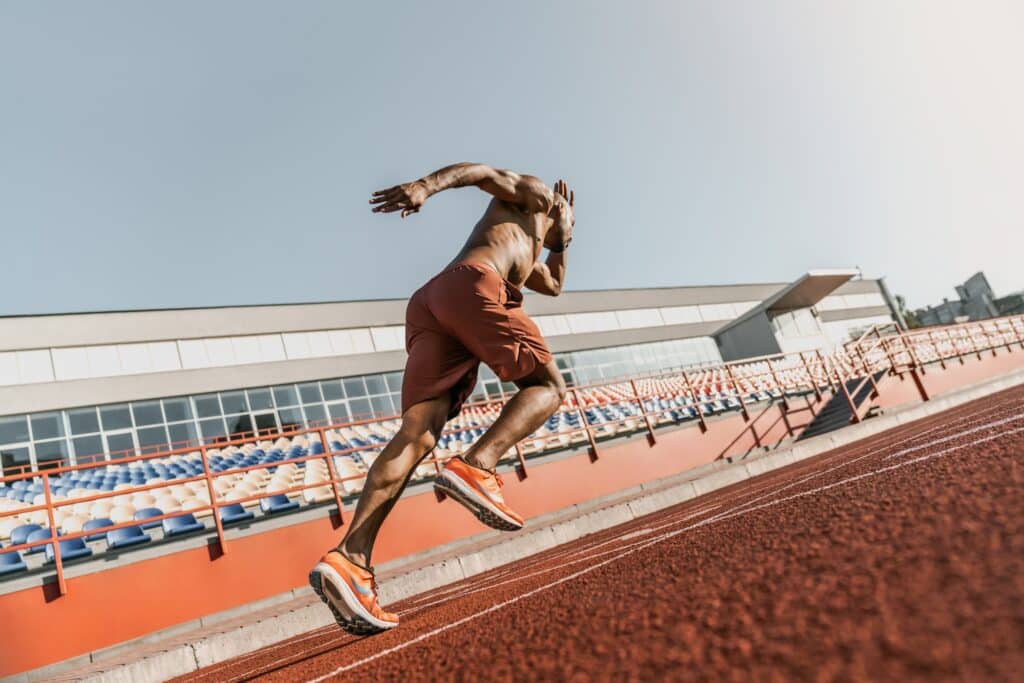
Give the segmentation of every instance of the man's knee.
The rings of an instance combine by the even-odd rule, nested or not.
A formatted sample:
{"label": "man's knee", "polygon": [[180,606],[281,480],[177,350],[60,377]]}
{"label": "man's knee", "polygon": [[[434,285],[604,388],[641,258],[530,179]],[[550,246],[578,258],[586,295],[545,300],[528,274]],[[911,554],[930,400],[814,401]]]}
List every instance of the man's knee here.
{"label": "man's knee", "polygon": [[396,436],[401,439],[415,451],[418,457],[423,457],[433,450],[436,445],[436,438],[429,428],[425,426],[417,425],[403,424]]}
{"label": "man's knee", "polygon": [[553,401],[552,413],[565,400],[567,389],[564,379],[560,371],[553,361],[543,366],[539,366],[532,375],[516,382],[520,389],[532,386],[541,386],[550,389],[553,395]]}
{"label": "man's knee", "polygon": [[561,374],[557,373],[553,379],[552,388],[557,397],[559,406],[565,400],[567,392],[567,388],[564,380]]}

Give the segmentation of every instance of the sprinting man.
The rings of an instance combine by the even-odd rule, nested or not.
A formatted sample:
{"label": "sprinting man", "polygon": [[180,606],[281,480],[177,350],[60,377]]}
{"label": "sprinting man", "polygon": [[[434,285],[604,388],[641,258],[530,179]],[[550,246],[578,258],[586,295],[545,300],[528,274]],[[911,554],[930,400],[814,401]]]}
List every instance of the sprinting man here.
{"label": "sprinting man", "polygon": [[[560,407],[566,392],[562,377],[535,323],[523,312],[521,286],[552,297],[560,294],[566,274],[566,250],[573,236],[574,195],[560,179],[551,190],[538,178],[473,163],[459,163],[439,170],[423,178],[375,192],[370,200],[375,213],[400,212],[402,219],[419,211],[429,196],[448,189],[474,185],[494,197],[453,262],[410,297],[406,313],[406,344],[408,358],[402,382],[402,426],[371,466],[356,511],[340,544],[324,556],[310,574],[310,584],[333,613],[340,626],[350,633],[368,634],[396,627],[399,617],[380,608],[370,559],[378,530],[406,486],[415,468],[434,448],[446,422],[456,416],[475,386],[480,361],[486,363],[502,381],[515,383],[520,391],[507,402],[497,419],[463,456],[450,459],[435,481],[434,487],[463,505],[483,523],[498,530],[519,530],[525,521],[505,503],[495,466],[502,455],[538,428]],[[549,249],[546,260],[539,260],[543,248]]]}

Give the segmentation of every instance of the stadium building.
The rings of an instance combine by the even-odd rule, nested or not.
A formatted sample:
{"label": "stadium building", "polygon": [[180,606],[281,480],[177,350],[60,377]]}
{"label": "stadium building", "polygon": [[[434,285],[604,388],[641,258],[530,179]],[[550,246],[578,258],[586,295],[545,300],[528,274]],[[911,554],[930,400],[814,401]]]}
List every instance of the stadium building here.
{"label": "stadium building", "polygon": [[[247,434],[272,433],[289,428],[394,416],[399,411],[404,349],[404,299],[310,304],[92,313],[0,318],[0,473],[84,463],[120,455],[160,451]],[[527,296],[525,306],[547,339],[568,385],[584,385],[604,380],[766,354],[831,348],[875,324],[893,321],[896,309],[882,279],[854,279],[856,271],[813,271],[790,283],[778,283],[568,292],[557,298]],[[500,399],[515,389],[483,367],[473,400]]]}
{"label": "stadium building", "polygon": [[[305,582],[310,568],[323,551],[337,543],[372,462],[396,429],[404,360],[404,300],[10,317],[0,320],[0,674],[29,682],[84,670],[122,680],[162,680],[316,629],[333,626]],[[814,270],[785,283],[569,292],[555,298],[528,296],[524,305],[543,331],[571,390],[557,412],[499,461],[505,499],[529,521],[515,554],[485,546],[498,540],[460,506],[434,497],[433,480],[444,460],[465,452],[491,425],[512,388],[483,368],[473,397],[447,427],[391,512],[373,551],[387,603],[477,574],[619,522],[607,501],[635,495],[636,510],[656,511],[678,503],[678,494],[658,493],[666,481],[682,482],[689,498],[735,481],[831,449],[839,428],[878,430],[904,417],[878,413],[917,410],[924,402],[987,382],[990,388],[1024,367],[1024,322],[1021,316],[904,332],[883,280],[862,279],[852,270]]]}

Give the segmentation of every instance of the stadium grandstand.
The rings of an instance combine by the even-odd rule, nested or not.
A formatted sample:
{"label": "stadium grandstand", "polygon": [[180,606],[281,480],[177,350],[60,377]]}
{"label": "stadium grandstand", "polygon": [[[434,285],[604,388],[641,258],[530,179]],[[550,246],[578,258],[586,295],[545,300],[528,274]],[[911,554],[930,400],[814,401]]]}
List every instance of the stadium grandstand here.
{"label": "stadium grandstand", "polygon": [[[302,585],[311,557],[335,539],[371,462],[396,429],[404,354],[404,299],[291,305],[94,313],[0,318],[0,608],[6,624],[18,613],[19,628],[4,628],[0,675],[24,674],[27,680],[103,662],[111,648],[284,595]],[[562,408],[540,429],[509,452],[500,469],[515,474],[505,490],[529,518],[536,518],[710,463],[743,458],[873,417],[881,410],[922,401],[1020,367],[1024,346],[1024,320],[1014,317],[907,332],[882,279],[864,279],[854,270],[814,270],[786,283],[570,292],[556,298],[527,297],[526,306],[550,344],[570,390]],[[483,368],[474,394],[417,471],[380,544],[381,562],[398,561],[438,545],[475,539],[481,529],[435,500],[428,487],[441,462],[462,452],[483,433],[513,389]],[[48,623],[87,624],[98,605],[110,605],[110,628],[48,633]],[[551,494],[550,481],[560,478],[575,482],[562,496]],[[287,555],[268,567],[260,557]],[[121,587],[138,586],[126,602]]]}

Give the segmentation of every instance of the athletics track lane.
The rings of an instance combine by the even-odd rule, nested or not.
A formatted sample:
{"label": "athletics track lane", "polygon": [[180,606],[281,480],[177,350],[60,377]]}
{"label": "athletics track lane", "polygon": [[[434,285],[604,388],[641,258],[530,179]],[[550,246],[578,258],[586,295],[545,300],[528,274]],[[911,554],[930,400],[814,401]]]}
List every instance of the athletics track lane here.
{"label": "athletics track lane", "polygon": [[186,680],[435,680],[443,678],[498,680],[805,679],[893,680],[936,679],[1010,680],[1024,668],[1024,388],[1018,388],[907,425],[441,589],[394,604],[404,620],[398,630],[357,640],[330,626],[191,674]]}

